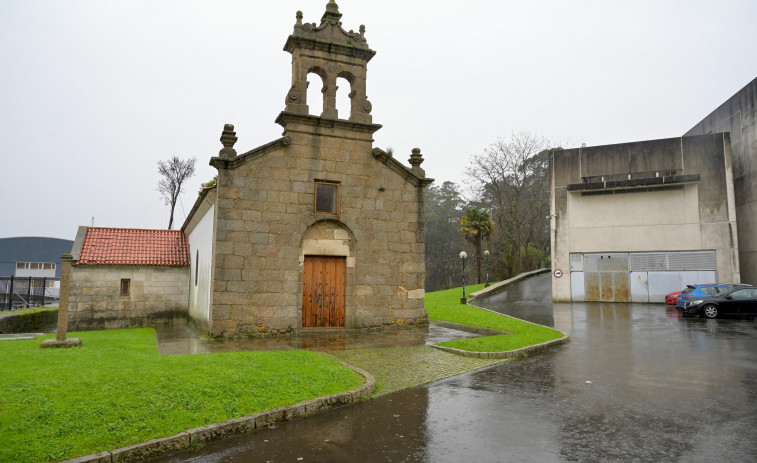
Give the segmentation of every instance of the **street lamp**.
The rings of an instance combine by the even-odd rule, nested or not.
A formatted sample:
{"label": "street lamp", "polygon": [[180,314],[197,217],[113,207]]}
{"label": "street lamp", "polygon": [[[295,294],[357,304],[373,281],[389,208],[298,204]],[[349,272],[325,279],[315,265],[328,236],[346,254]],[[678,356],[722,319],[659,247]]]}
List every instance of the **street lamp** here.
{"label": "street lamp", "polygon": [[489,287],[490,286],[489,281],[489,265],[488,263],[490,252],[489,250],[485,250],[483,254],[484,254],[485,260],[486,277],[485,280],[485,287]]}
{"label": "street lamp", "polygon": [[460,301],[461,304],[466,304],[467,302],[465,291],[465,259],[467,258],[467,254],[465,251],[461,251],[459,255],[462,261],[462,286],[463,292]]}

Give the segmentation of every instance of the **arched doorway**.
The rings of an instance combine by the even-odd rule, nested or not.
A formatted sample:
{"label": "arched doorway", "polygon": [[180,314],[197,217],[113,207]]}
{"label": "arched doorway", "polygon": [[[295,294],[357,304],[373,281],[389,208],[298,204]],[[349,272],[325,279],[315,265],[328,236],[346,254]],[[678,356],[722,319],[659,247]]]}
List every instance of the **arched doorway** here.
{"label": "arched doorway", "polygon": [[349,229],[341,223],[335,220],[328,219],[315,222],[304,232],[301,246],[300,261],[302,269],[302,328],[321,327],[347,327],[350,314],[348,308],[351,284],[350,283],[354,268],[354,238]]}

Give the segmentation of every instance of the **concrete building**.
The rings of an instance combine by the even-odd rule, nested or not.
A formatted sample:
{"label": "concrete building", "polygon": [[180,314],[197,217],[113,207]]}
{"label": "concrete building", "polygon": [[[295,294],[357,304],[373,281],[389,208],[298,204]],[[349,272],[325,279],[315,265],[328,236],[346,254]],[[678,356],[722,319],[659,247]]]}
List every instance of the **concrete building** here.
{"label": "concrete building", "polygon": [[685,136],[719,133],[729,133],[733,159],[733,180],[736,208],[737,225],[739,240],[739,258],[742,281],[757,284],[757,77],[687,132]]}
{"label": "concrete building", "polygon": [[756,78],[679,138],[555,151],[552,156],[551,234],[553,263],[553,298],[558,301],[581,300],[661,302],[664,293],[682,289],[686,284],[712,282],[737,283],[757,283],[757,142],[757,82]]}
{"label": "concrete building", "polygon": [[740,282],[735,200],[730,137],[727,133],[706,135],[553,151],[550,168],[552,186],[551,219],[553,271],[553,300],[564,301],[662,302],[666,293],[681,289],[688,283]]}
{"label": "concrete building", "polygon": [[60,278],[60,272],[61,254],[70,251],[73,241],[64,239],[41,237],[11,237],[9,238],[0,238],[0,277],[14,277]]}

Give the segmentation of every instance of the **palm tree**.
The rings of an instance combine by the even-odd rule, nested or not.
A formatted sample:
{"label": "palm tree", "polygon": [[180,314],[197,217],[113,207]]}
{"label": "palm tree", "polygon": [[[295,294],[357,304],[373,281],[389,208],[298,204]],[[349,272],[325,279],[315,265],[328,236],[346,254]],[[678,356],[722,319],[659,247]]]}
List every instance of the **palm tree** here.
{"label": "palm tree", "polygon": [[480,283],[482,279],[481,271],[482,253],[481,249],[483,241],[488,239],[491,235],[494,229],[494,223],[491,219],[491,215],[485,211],[477,208],[473,208],[466,211],[465,215],[461,221],[461,226],[460,231],[464,236],[466,240],[473,244],[476,254],[477,276],[477,283]]}

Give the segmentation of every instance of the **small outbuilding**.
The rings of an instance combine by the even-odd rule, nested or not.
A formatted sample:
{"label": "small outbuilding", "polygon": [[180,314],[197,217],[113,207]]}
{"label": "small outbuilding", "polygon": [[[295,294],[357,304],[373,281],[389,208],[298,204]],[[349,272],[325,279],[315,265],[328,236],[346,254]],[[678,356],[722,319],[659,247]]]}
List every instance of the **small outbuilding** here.
{"label": "small outbuilding", "polygon": [[64,268],[62,283],[67,285],[69,290],[68,327],[69,331],[118,328],[140,326],[149,326],[186,318],[189,271],[188,243],[185,235],[177,230],[154,230],[119,228],[84,227],[79,228],[70,260],[64,259],[62,266],[71,266],[67,276]]}

